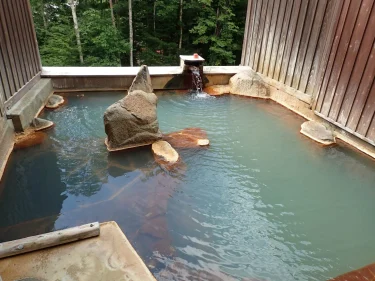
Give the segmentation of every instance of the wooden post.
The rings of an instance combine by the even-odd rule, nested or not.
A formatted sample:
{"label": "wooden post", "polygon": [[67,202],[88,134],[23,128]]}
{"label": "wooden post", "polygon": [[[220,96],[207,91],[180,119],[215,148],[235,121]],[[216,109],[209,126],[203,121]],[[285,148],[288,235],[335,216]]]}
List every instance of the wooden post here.
{"label": "wooden post", "polygon": [[1,243],[0,244],[0,259],[3,258],[34,251],[43,249],[76,241],[88,238],[95,237],[100,235],[100,226],[98,222],[88,224],[63,230],[35,236],[33,236],[22,239]]}

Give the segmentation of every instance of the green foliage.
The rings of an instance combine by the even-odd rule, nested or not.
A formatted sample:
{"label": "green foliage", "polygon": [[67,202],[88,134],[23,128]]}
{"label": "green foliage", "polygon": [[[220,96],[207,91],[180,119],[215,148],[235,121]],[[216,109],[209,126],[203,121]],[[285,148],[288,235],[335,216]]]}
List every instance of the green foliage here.
{"label": "green foliage", "polygon": [[129,53],[129,45],[123,38],[118,30],[112,25],[110,11],[108,10],[100,11],[90,8],[82,14],[80,28],[83,47],[83,51],[85,59],[85,64],[91,66],[120,66],[121,57]]}
{"label": "green foliage", "polygon": [[[183,19],[179,21],[180,5],[180,0],[133,0],[134,58],[135,64],[162,65],[178,65],[179,61],[178,54],[191,54],[196,52],[206,58],[206,64],[213,65],[225,65],[238,64],[240,59],[244,25],[245,21],[247,0],[183,0]],[[80,0],[77,10],[84,60],[84,64],[88,66],[110,66],[129,65],[129,39],[128,0],[113,0],[116,28],[112,24],[111,15],[108,0]],[[65,0],[31,0],[38,41],[43,64],[57,66],[71,66],[80,65],[77,44],[75,36],[71,11]],[[178,47],[181,25],[183,29],[182,50]]]}

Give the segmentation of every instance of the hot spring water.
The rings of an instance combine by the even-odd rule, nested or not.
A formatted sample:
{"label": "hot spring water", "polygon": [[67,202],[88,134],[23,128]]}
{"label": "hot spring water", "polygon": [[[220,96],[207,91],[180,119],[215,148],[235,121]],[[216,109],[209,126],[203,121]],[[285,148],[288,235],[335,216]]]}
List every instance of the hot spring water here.
{"label": "hot spring water", "polygon": [[55,128],[47,132],[48,136],[42,145],[14,152],[0,186],[0,240],[3,241],[96,221],[116,220],[150,269],[161,280],[186,280],[193,278],[200,280],[276,280],[324,280],[375,262],[375,221],[373,217],[375,210],[375,163],[349,148],[342,146],[323,148],[298,133],[303,119],[273,102],[228,96],[218,98],[198,99],[194,95],[159,94],[158,114],[161,130],[167,133],[189,127],[201,127],[207,131],[211,144],[207,149],[187,149],[179,151],[183,164],[179,170],[169,173],[161,169],[154,161],[150,148],[143,148],[109,155],[103,143],[105,136],[102,119],[104,109],[124,95],[117,93],[92,93],[83,95],[69,94],[67,106],[54,111],[45,111],[41,116],[55,122]]}

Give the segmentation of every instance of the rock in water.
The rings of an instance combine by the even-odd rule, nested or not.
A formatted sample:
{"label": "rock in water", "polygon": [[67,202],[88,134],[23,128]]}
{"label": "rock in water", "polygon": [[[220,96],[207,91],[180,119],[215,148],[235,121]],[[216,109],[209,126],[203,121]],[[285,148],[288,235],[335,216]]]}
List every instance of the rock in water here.
{"label": "rock in water", "polygon": [[48,100],[47,104],[45,106],[46,108],[51,109],[55,109],[62,105],[65,102],[63,97],[58,95],[53,94]]}
{"label": "rock in water", "polygon": [[52,127],[55,124],[51,121],[40,118],[34,118],[31,124],[31,126],[35,131],[39,131],[47,129]]}
{"label": "rock in water", "polygon": [[204,146],[208,146],[210,142],[207,138],[207,133],[203,130],[199,128],[187,128],[180,131],[174,132],[167,134],[163,135],[163,139],[171,144],[173,147],[178,148],[194,148]]}
{"label": "rock in water", "polygon": [[106,144],[109,151],[115,151],[142,146],[149,145],[160,139],[162,135],[159,131],[159,128],[156,111],[157,98],[155,94],[138,90],[138,91],[131,92],[123,99],[110,106],[104,114],[104,119],[105,131],[107,135]]}
{"label": "rock in water", "polygon": [[247,70],[249,71],[244,71],[237,74],[233,76],[230,80],[230,93],[232,94],[252,97],[268,99],[270,94],[269,87],[257,73],[251,70]]}
{"label": "rock in water", "polygon": [[131,86],[128,91],[129,93],[134,91],[139,90],[143,91],[147,93],[152,93],[153,91],[151,80],[151,78],[149,74],[148,68],[146,65],[142,65],[137,75],[133,81]]}
{"label": "rock in water", "polygon": [[306,136],[324,145],[330,145],[335,143],[335,138],[331,130],[328,130],[324,125],[314,121],[307,121],[301,125],[301,130],[300,132]]}
{"label": "rock in water", "polygon": [[[158,141],[152,144],[152,150],[155,155],[162,158],[162,160],[170,164],[173,164],[177,162],[179,158],[179,156],[175,149],[167,142],[165,141]],[[157,162],[159,162],[158,159]]]}

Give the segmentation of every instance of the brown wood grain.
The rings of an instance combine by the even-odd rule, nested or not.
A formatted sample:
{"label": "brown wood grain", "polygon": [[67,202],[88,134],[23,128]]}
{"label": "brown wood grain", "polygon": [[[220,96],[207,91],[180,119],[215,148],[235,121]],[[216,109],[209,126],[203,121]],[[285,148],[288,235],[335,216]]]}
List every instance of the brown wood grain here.
{"label": "brown wood grain", "polygon": [[[355,92],[347,92],[349,81],[354,73],[353,71],[355,68],[355,64],[359,62],[357,59],[360,54],[360,47],[362,52],[367,51],[363,55],[368,58],[368,55],[371,48],[373,39],[369,38],[370,41],[366,41],[362,40],[366,29],[373,4],[373,0],[363,0],[357,19],[355,27],[352,35],[344,62],[338,82],[336,86],[336,91],[333,99],[331,108],[328,116],[332,119],[337,121],[339,112],[344,98],[345,94],[354,96]],[[366,62],[366,58],[359,67],[362,68],[362,73]],[[363,50],[362,47],[366,47],[367,44],[367,50]]]}
{"label": "brown wood grain", "polygon": [[342,6],[340,18],[337,27],[334,39],[326,68],[324,70],[324,76],[322,84],[320,88],[319,95],[319,96],[316,107],[316,111],[321,112],[324,100],[325,100],[326,96],[326,92],[330,77],[335,60],[340,41],[343,31],[348,12],[349,12],[349,8],[351,0],[345,0],[344,5]]}
{"label": "brown wood grain", "polygon": [[[345,95],[342,102],[342,106],[338,118],[338,122],[345,126],[346,126],[353,108],[355,109],[353,113],[362,110],[363,104],[361,105],[356,102],[356,98],[364,94],[367,96],[370,88],[370,84],[375,77],[375,67],[370,68],[375,64],[375,50],[374,46],[375,34],[372,30],[375,25],[375,6],[374,4],[366,29],[357,58]],[[355,119],[358,121],[359,117]]]}
{"label": "brown wood grain", "polygon": [[271,50],[271,55],[268,72],[267,76],[269,77],[273,77],[274,76],[275,68],[280,40],[282,27],[284,19],[287,4],[288,0],[281,0],[279,12],[276,25],[275,37],[273,41],[272,52]]}
{"label": "brown wood grain", "polygon": [[366,137],[372,141],[375,142],[375,115],[374,115],[369,129]]}
{"label": "brown wood grain", "polygon": [[278,81],[281,69],[281,65],[282,65],[285,47],[287,41],[287,37],[290,25],[291,16],[294,5],[296,0],[289,0],[288,2],[287,0],[287,5],[284,18],[279,45],[278,50],[275,67],[273,76],[272,78]]}
{"label": "brown wood grain", "polygon": [[361,0],[357,1],[351,1],[349,9],[349,13],[346,20],[344,27],[345,32],[342,34],[337,53],[329,80],[328,86],[326,92],[326,94],[321,111],[322,115],[328,116],[332,105],[332,102],[336,92],[338,81],[340,77],[346,56],[348,52],[352,35],[360,9],[362,1]]}
{"label": "brown wood grain", "polygon": [[257,71],[261,73],[263,73],[263,69],[266,52],[266,49],[270,34],[270,31],[272,18],[274,3],[274,1],[270,0],[268,4],[266,15],[263,38],[261,47],[260,52],[260,57],[258,62]]}
{"label": "brown wood grain", "polygon": [[337,28],[342,8],[344,1],[328,1],[322,25],[322,28],[316,51],[316,56],[314,59],[309,80],[307,86],[306,93],[313,97],[313,103],[312,108],[316,109],[315,108],[317,100],[317,95],[320,89],[322,82],[324,74],[324,70],[327,65],[331,48],[334,40],[334,36]]}
{"label": "brown wood grain", "polygon": [[364,107],[363,112],[357,126],[356,132],[361,135],[366,136],[370,127],[372,120],[374,116],[375,108],[375,83],[373,83],[369,95],[367,99]]}
{"label": "brown wood grain", "polygon": [[366,68],[363,76],[358,90],[355,97],[353,105],[351,106],[349,115],[346,126],[354,131],[356,130],[364,108],[367,101],[368,96],[374,82],[375,76],[375,41],[374,41],[370,55],[366,65]]}
{"label": "brown wood grain", "polygon": [[292,80],[292,84],[291,86],[296,89],[299,89],[300,79],[301,81],[302,72],[307,51],[308,47],[308,43],[311,35],[311,31],[313,27],[314,23],[314,20],[319,0],[310,0],[305,23],[303,31],[303,35],[301,39],[300,48],[297,56],[296,65],[294,73]]}
{"label": "brown wood grain", "polygon": [[321,32],[323,24],[323,21],[327,6],[328,0],[320,0],[317,7],[314,19],[314,23],[311,32],[307,48],[307,50],[302,70],[300,82],[298,89],[302,92],[306,92],[308,82],[310,78],[314,76],[311,72],[312,67],[314,60],[320,55],[317,52],[317,47],[320,36],[325,36]]}
{"label": "brown wood grain", "polygon": [[29,34],[31,42],[32,50],[32,54],[34,55],[35,67],[36,69],[35,74],[36,74],[41,71],[42,67],[41,62],[38,45],[33,19],[31,6],[30,1],[25,0],[27,1],[21,1],[21,2],[24,6],[24,10],[23,10],[25,14],[26,26],[27,30],[29,30]]}
{"label": "brown wood grain", "polygon": [[24,50],[22,49],[23,43],[20,35],[18,26],[19,24],[19,17],[15,15],[17,9],[16,5],[18,1],[13,2],[8,0],[3,0],[8,6],[8,12],[7,10],[8,18],[8,25],[11,29],[11,43],[14,54],[14,58],[17,66],[17,70],[19,75],[20,89],[28,80],[28,75],[26,69],[25,61],[23,57]]}
{"label": "brown wood grain", "polygon": [[268,74],[269,67],[271,54],[274,40],[275,36],[276,24],[278,17],[280,4],[280,0],[275,0],[274,3],[271,20],[270,27],[269,35],[265,49],[266,49],[266,52],[262,68],[262,73],[266,75]]}
{"label": "brown wood grain", "polygon": [[310,1],[302,1],[301,7],[300,10],[298,17],[297,26],[295,33],[295,35],[291,49],[290,57],[289,58],[288,67],[286,71],[285,77],[283,81],[286,85],[291,86],[292,80],[294,74],[295,66],[296,66],[297,54],[298,54],[301,41],[302,33],[306,19],[306,14],[309,2]]}
{"label": "brown wood grain", "polygon": [[256,42],[255,54],[254,56],[253,69],[258,72],[258,67],[259,63],[260,55],[262,48],[263,39],[265,35],[266,13],[267,15],[268,3],[273,0],[263,0],[262,10],[261,11],[259,28],[257,41]]}
{"label": "brown wood grain", "polygon": [[245,27],[243,44],[242,48],[241,61],[241,65],[245,65],[245,57],[247,52],[246,52],[249,36],[249,30],[251,30],[251,25],[250,27],[251,20],[250,22],[251,14],[252,0],[248,0],[246,16]]}
{"label": "brown wood grain", "polygon": [[304,1],[299,0],[295,0],[290,21],[284,53],[279,77],[278,80],[280,82],[285,83],[287,74],[288,68],[291,62],[290,61],[292,53],[293,47],[295,47],[295,41],[298,41],[300,37],[302,31],[302,27],[298,28],[298,22],[301,21],[301,14],[303,14],[303,19],[306,10],[308,1]]}
{"label": "brown wood grain", "polygon": [[255,65],[254,63],[255,59],[255,55],[256,49],[258,42],[259,35],[260,31],[261,13],[263,5],[263,3],[266,1],[264,0],[258,0],[257,7],[254,17],[254,21],[253,36],[251,46],[250,57],[249,62],[249,66],[254,69]]}
{"label": "brown wood grain", "polygon": [[253,45],[254,32],[256,16],[257,8],[259,4],[258,1],[249,0],[252,4],[251,10],[250,13],[251,17],[249,21],[250,22],[248,35],[246,52],[245,57],[245,63],[244,61],[245,66],[250,66],[250,60],[252,43]]}

